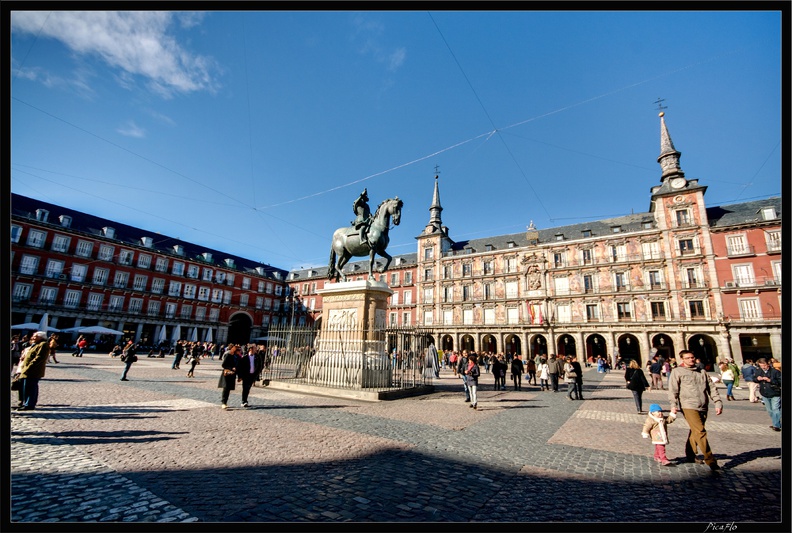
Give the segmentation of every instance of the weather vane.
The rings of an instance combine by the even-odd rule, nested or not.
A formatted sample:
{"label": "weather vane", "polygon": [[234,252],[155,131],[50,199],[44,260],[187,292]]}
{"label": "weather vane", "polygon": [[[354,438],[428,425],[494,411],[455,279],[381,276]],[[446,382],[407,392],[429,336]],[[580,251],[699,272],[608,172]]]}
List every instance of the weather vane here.
{"label": "weather vane", "polygon": [[657,109],[661,112],[661,117],[664,112],[662,111],[667,108],[667,106],[663,106],[662,104],[665,100],[659,97],[658,98],[654,103],[658,105]]}
{"label": "weather vane", "polygon": [[435,173],[437,176],[440,172],[439,171],[439,166],[437,165],[435,165]]}

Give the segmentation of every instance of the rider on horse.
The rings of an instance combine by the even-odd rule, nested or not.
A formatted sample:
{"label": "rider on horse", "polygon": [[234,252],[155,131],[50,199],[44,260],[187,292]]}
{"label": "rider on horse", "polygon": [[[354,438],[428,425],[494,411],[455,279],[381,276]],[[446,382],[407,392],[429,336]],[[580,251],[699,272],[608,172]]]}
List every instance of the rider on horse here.
{"label": "rider on horse", "polygon": [[367,233],[371,220],[371,213],[367,202],[368,202],[367,188],[364,189],[357,199],[353,202],[353,211],[356,215],[355,219],[352,223],[355,229],[359,231],[360,242],[363,243],[368,244]]}

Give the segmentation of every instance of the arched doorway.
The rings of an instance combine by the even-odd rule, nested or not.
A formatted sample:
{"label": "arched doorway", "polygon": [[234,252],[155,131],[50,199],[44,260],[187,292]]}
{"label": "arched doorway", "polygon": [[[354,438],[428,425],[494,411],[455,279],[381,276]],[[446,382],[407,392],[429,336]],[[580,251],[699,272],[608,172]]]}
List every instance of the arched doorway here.
{"label": "arched doorway", "polygon": [[666,360],[675,357],[675,351],[673,341],[668,335],[662,334],[657,334],[652,340],[652,347],[656,350],[656,354]]}
{"label": "arched doorway", "polygon": [[497,342],[494,336],[487,334],[489,335],[484,335],[481,341],[481,352],[488,352],[497,353]]}
{"label": "arched doorway", "polygon": [[514,355],[522,355],[521,341],[518,335],[511,334],[506,337],[505,346],[505,351]]}
{"label": "arched doorway", "polygon": [[237,344],[245,344],[249,342],[252,325],[252,320],[250,316],[242,312],[232,315],[229,324],[227,342]]}
{"label": "arched doorway", "polygon": [[743,364],[747,358],[751,358],[754,362],[760,358],[768,358],[773,357],[770,341],[770,334],[740,334],[739,339],[741,350],[742,359],[741,364]]}
{"label": "arched doorway", "polygon": [[543,335],[535,335],[531,341],[530,346],[530,355],[534,358],[538,356],[544,357],[546,358],[548,354],[547,345],[547,341]]}
{"label": "arched doorway", "polygon": [[639,366],[643,367],[643,363],[640,352],[640,346],[637,338],[630,334],[624,334],[618,340],[618,350],[622,361],[625,365],[629,365],[630,360],[636,360]]}
{"label": "arched doorway", "polygon": [[430,345],[435,345],[436,348],[436,346],[434,336],[427,334],[426,334],[424,338],[424,345],[428,347]]}
{"label": "arched doorway", "polygon": [[473,337],[469,335],[463,335],[460,341],[460,349],[462,350],[475,351],[475,346]]}
{"label": "arched doorway", "polygon": [[576,344],[575,340],[572,336],[567,334],[563,334],[558,337],[557,342],[557,353],[559,356],[576,355]]}
{"label": "arched doorway", "polygon": [[605,338],[598,334],[591,334],[586,340],[586,356],[588,361],[596,361],[600,356],[607,359],[607,347]]}
{"label": "arched doorway", "polygon": [[442,348],[441,348],[444,352],[447,351],[453,351],[454,341],[453,342],[453,337],[450,335],[444,335],[442,338]]}
{"label": "arched doorway", "polygon": [[716,368],[716,363],[718,360],[718,353],[717,346],[710,336],[699,334],[691,337],[688,341],[688,349],[704,364],[707,371],[711,371]]}

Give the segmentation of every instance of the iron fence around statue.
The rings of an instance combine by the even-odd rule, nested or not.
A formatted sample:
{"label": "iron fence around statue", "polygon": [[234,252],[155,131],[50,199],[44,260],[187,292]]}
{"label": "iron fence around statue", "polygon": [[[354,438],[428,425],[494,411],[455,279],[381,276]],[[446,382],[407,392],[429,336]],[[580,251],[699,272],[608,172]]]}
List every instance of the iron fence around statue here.
{"label": "iron fence around statue", "polygon": [[389,328],[373,330],[351,329],[342,325],[326,325],[321,329],[310,327],[270,327],[267,338],[262,379],[276,381],[344,389],[364,389],[374,391],[402,390],[431,385],[435,374],[431,364],[427,364],[427,359],[434,351],[429,346],[432,340],[425,332],[415,328]]}

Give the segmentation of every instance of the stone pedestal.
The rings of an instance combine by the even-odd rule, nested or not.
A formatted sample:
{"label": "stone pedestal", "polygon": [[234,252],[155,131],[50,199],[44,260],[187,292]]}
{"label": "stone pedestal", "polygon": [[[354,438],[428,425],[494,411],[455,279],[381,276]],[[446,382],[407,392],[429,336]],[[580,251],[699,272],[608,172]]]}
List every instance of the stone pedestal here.
{"label": "stone pedestal", "polygon": [[365,280],[327,284],[319,293],[323,298],[323,319],[308,377],[310,382],[326,386],[350,388],[375,388],[391,386],[391,368],[386,345],[385,332],[388,298],[394,293],[383,281]]}

